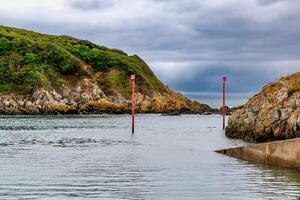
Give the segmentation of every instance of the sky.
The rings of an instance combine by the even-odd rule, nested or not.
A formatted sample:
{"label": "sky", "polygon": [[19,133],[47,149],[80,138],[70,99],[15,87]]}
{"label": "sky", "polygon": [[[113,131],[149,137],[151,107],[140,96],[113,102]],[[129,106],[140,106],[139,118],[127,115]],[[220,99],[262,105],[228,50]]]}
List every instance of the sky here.
{"label": "sky", "polygon": [[300,0],[294,0],[42,0],[0,0],[0,24],[9,26],[13,26],[50,34],[69,35],[90,41],[113,48],[119,48],[130,54],[136,54],[144,59],[159,78],[173,89],[191,94],[204,93],[219,93],[221,85],[221,78],[224,74],[228,77],[227,88],[230,93],[254,93],[259,91],[263,85],[279,77],[300,70]]}

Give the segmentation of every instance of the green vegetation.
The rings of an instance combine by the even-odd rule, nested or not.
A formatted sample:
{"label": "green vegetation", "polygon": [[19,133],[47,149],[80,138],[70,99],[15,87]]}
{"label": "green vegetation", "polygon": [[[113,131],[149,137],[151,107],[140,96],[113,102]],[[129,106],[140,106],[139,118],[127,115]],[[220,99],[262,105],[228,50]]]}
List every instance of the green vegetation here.
{"label": "green vegetation", "polygon": [[0,56],[7,54],[11,49],[11,43],[8,39],[4,38],[0,38]]}
{"label": "green vegetation", "polygon": [[144,61],[136,55],[130,56],[118,49],[110,49],[103,46],[97,45],[85,40],[81,40],[67,36],[58,36],[42,34],[26,30],[3,26],[0,26],[0,93],[11,92],[27,94],[36,88],[41,86],[49,88],[55,88],[59,87],[63,80],[59,81],[56,77],[62,77],[75,76],[80,77],[88,74],[83,67],[83,64],[89,64],[96,72],[107,73],[107,80],[99,80],[99,82],[106,82],[109,87],[113,87],[120,91],[128,87],[130,83],[129,76],[133,73],[137,75],[137,81],[141,88],[160,90],[164,88],[163,84],[158,80]]}

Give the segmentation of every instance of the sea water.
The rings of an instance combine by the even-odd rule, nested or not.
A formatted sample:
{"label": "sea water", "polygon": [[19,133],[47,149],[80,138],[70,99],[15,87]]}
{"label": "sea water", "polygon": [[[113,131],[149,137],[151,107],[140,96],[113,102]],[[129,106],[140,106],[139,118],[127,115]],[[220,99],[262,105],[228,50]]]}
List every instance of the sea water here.
{"label": "sea water", "polygon": [[300,171],[291,169],[261,165],[218,154],[213,151],[223,148],[244,145],[244,141],[226,138],[222,129],[220,115],[197,115],[163,116],[156,114],[140,114],[136,117],[136,125],[135,134],[131,135],[131,115],[105,115],[41,116],[1,116],[0,121],[0,199],[137,199],[205,199],[231,200],[270,199],[288,199],[295,200],[300,194]]}

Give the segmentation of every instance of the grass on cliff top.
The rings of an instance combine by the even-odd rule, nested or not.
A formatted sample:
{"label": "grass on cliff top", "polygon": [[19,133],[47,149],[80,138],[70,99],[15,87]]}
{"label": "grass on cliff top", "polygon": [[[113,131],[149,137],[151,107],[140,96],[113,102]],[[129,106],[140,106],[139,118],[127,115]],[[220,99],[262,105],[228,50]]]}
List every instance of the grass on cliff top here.
{"label": "grass on cliff top", "polygon": [[288,90],[288,96],[291,96],[295,93],[300,91],[300,80],[296,81]]}
{"label": "grass on cliff top", "polygon": [[[104,80],[120,90],[129,86],[130,83],[129,78],[132,73],[137,74],[137,82],[141,88],[145,88],[153,90],[163,90],[164,86],[156,77],[144,61],[136,55],[130,56],[118,49],[112,49],[92,43],[92,42],[78,39],[67,36],[58,36],[43,34],[21,29],[3,26],[0,26],[0,93],[19,93],[24,94],[29,93],[38,87],[54,88],[58,86],[58,81],[54,78],[57,76],[61,77],[74,76],[86,76],[87,74],[83,67],[83,63],[89,64],[97,72],[109,73],[111,71],[118,71],[117,75],[113,76],[111,80]],[[105,77],[111,78],[110,75]],[[60,80],[62,83],[64,80]]]}
{"label": "grass on cliff top", "polygon": [[294,73],[285,77],[281,78],[280,81],[284,82],[284,84],[288,86],[288,95],[289,97],[293,95],[295,93],[300,91],[300,72],[295,72],[297,73]]}

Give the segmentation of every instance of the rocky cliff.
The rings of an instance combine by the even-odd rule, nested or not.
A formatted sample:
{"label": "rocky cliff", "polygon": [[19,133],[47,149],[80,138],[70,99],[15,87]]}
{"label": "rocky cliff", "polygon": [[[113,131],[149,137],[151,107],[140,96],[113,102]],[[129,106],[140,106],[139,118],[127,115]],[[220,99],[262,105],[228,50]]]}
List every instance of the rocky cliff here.
{"label": "rocky cliff", "polygon": [[228,125],[226,128],[226,135],[235,138],[240,138],[260,142],[285,139],[299,137],[300,135],[300,72],[279,79],[263,87],[262,91],[250,98],[243,108],[234,111],[233,115],[229,118]]}
{"label": "rocky cliff", "polygon": [[81,40],[67,36],[58,36],[42,34],[30,31],[10,27],[0,26],[0,114],[41,114],[72,113],[125,113],[130,111],[130,74],[136,74],[136,99],[135,97],[136,109],[139,112],[164,112],[199,113],[211,113],[217,111],[208,106],[197,102],[193,102],[182,95],[171,90],[160,81],[156,77],[145,62],[141,58],[136,55],[130,56],[118,49],[112,49],[89,42],[85,40]]}

